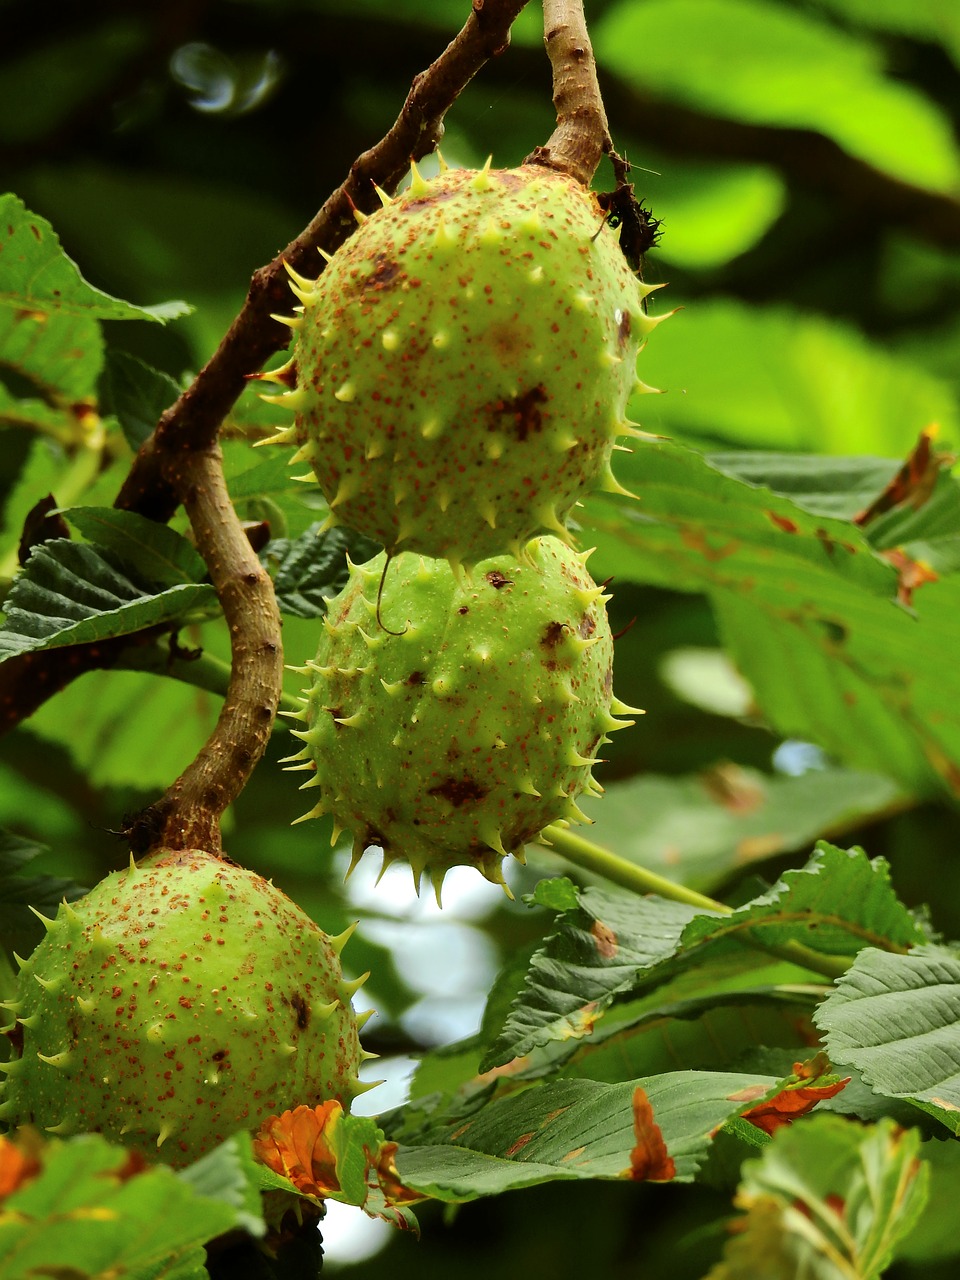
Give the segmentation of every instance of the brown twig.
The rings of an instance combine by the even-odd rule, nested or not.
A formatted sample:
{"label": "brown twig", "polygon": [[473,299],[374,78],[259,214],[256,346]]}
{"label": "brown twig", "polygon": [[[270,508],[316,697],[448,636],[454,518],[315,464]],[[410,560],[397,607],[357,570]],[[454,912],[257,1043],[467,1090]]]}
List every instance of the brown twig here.
{"label": "brown twig", "polygon": [[[473,0],[471,12],[461,32],[426,70],[416,77],[397,120],[381,141],[358,157],[341,187],[331,195],[309,226],[272,263],[254,273],[247,299],[220,346],[186,392],[163,415],[157,429],[141,449],[115,503],[162,522],[172,517],[189,485],[191,452],[210,448],[216,440],[221,422],[244,388],[246,375],[258,370],[271,355],[285,346],[290,334],[269,316],[290,309],[290,296],[282,261],[307,274],[316,271],[319,246],[332,251],[355,227],[351,203],[362,210],[374,207],[373,184],[393,190],[411,160],[431,151],[441,135],[443,116],[483,64],[509,47],[511,25],[528,0]],[[13,728],[80,672],[112,663],[125,640],[88,652],[88,646],[72,646],[69,653],[55,649],[0,663],[0,734]]]}
{"label": "brown twig", "polygon": [[509,44],[511,25],[528,0],[473,0],[472,12],[462,30],[428,69],[416,77],[396,122],[381,141],[358,157],[342,185],[330,196],[310,225],[269,264],[254,273],[247,299],[220,346],[192,384],[163,415],[155,432],[141,449],[115,503],[161,521],[169,520],[179,504],[176,460],[184,451],[206,448],[216,439],[219,425],[244,388],[246,376],[260,369],[268,358],[288,345],[289,331],[270,316],[290,309],[290,296],[284,261],[303,274],[314,275],[319,265],[318,248],[331,252],[355,229],[354,208],[369,212],[379,204],[373,183],[391,192],[409,167],[409,162],[433,150],[442,135],[444,115],[471,79],[489,59],[503,52]]}
{"label": "brown twig", "polygon": [[269,575],[263,569],[238,520],[225,483],[219,446],[187,454],[182,463],[183,500],[197,543],[215,585],[231,635],[232,666],[229,687],[216,726],[196,758],[166,792],[164,798],[137,819],[128,834],[138,853],[153,845],[177,849],[201,848],[214,853],[220,849],[219,823],[224,811],[243,789],[269,739],[282,690],[281,621]]}
{"label": "brown twig", "polygon": [[553,72],[553,102],[557,117],[557,126],[547,143],[536,148],[526,161],[567,172],[584,185],[589,185],[603,155],[612,149],[607,117],[598,85],[595,61],[585,22],[582,0],[544,0],[544,41]]}

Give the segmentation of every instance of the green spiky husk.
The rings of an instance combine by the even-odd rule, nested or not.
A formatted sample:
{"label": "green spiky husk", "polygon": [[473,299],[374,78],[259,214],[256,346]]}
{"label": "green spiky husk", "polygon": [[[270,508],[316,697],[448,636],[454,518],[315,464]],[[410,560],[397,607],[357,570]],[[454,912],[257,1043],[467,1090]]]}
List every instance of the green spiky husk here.
{"label": "green spiky husk", "polygon": [[584,567],[584,558],[554,537],[531,541],[521,562],[504,556],[480,562],[468,583],[460,581],[446,562],[404,554],[389,562],[377,616],[377,599],[386,556],[352,568],[346,588],[330,603],[302,715],[304,750],[293,759],[313,774],[304,786],[319,788],[319,802],[308,817],[331,813],[337,826],[353,833],[355,861],[370,844],[382,848],[385,864],[403,858],[411,864],[417,884],[426,869],[438,890],[449,867],[475,865],[489,880],[503,884],[501,864],[506,853],[522,856],[525,845],[556,819],[580,820],[576,799],[583,791],[599,791],[590,769],[608,733],[622,724],[613,713],[625,709],[611,696],[613,647],[602,593]]}
{"label": "green spiky husk", "polygon": [[163,852],[108,877],[73,905],[62,904],[44,939],[21,968],[9,1032],[23,1045],[20,1057],[9,1063],[1,1116],[11,1124],[30,1124],[60,1134],[96,1131],[174,1166],[190,1162],[239,1130],[255,1131],[264,1119],[298,1105],[336,1099],[345,1105],[362,1089],[357,1072],[363,1058],[351,996],[355,986],[343,980],[338,950],[344,940],[330,938],[277,888],[254,873],[201,851]]}
{"label": "green spiky husk", "polygon": [[565,522],[575,502],[594,486],[620,491],[609,464],[617,435],[633,431],[625,416],[627,398],[636,387],[636,353],[657,321],[644,313],[643,300],[651,290],[633,275],[594,195],[564,174],[533,165],[513,170],[447,171],[427,183],[417,176],[409,189],[364,221],[315,281],[298,280],[293,288],[303,303],[294,357],[280,381],[296,377],[296,389],[276,399],[296,410],[295,427],[280,437],[298,442],[332,508],[331,523],[345,522],[391,550],[410,550],[466,564],[519,549],[532,536],[551,532],[569,541]]}

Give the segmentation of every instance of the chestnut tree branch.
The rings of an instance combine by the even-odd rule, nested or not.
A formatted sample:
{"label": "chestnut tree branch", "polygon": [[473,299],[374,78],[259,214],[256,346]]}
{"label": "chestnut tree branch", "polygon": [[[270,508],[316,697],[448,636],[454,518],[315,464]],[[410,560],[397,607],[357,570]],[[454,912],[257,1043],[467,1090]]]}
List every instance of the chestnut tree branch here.
{"label": "chestnut tree branch", "polygon": [[214,853],[220,849],[219,822],[228,805],[239,795],[267,745],[281,696],[283,666],[280,617],[271,580],[257,558],[236,515],[225,483],[219,446],[215,444],[206,449],[192,451],[182,461],[178,472],[185,507],[198,545],[218,594],[231,635],[232,666],[228,690],[214,731],[197,756],[149,813],[149,840],[131,832],[134,844],[141,852],[144,844],[177,849],[200,848]]}
{"label": "chestnut tree branch", "polygon": [[557,126],[547,143],[535,149],[526,161],[567,172],[585,186],[590,183],[603,155],[613,150],[608,123],[598,83],[595,59],[587,31],[582,0],[543,0],[544,20],[544,41],[553,73],[553,101],[557,117]]}
{"label": "chestnut tree branch", "polygon": [[[509,47],[511,25],[528,0],[472,0],[471,13],[459,34],[426,70],[416,77],[396,122],[381,141],[358,157],[343,184],[330,197],[306,229],[272,262],[254,273],[246,302],[215,353],[180,398],[163,415],[157,428],[138,453],[115,504],[163,522],[171,518],[191,484],[191,453],[210,449],[216,440],[221,422],[245,386],[246,375],[256,371],[289,341],[289,332],[271,317],[272,312],[288,310],[290,298],[283,261],[307,275],[316,272],[319,246],[331,252],[354,230],[353,205],[361,210],[374,208],[373,182],[387,190],[394,189],[410,162],[431,150],[442,135],[444,114],[483,65]],[[108,644],[44,651],[0,664],[0,734],[13,728],[81,672],[113,664],[126,646],[137,641],[124,638]]]}
{"label": "chestnut tree branch", "polygon": [[353,210],[370,211],[379,206],[373,183],[391,192],[407,171],[410,162],[432,151],[442,136],[444,115],[471,79],[487,61],[503,52],[509,45],[511,25],[528,0],[473,0],[472,10],[462,30],[427,70],[416,76],[399,116],[385,137],[355,160],[345,181],[334,191],[308,226],[271,263],[255,272],[245,303],[218,348],[191,385],[162,416],[156,430],[141,449],[115,503],[160,521],[168,520],[180,504],[176,459],[191,449],[206,449],[216,438],[222,420],[244,389],[246,376],[260,369],[268,358],[288,345],[289,331],[270,314],[288,310],[290,296],[284,262],[309,277],[317,273],[320,247],[332,253],[356,227]]}

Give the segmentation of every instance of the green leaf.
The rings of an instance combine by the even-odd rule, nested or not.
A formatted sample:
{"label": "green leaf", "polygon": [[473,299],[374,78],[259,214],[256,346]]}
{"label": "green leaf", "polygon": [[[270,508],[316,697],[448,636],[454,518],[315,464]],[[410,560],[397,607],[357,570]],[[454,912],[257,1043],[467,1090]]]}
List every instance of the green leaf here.
{"label": "green leaf", "polygon": [[48,221],[30,212],[16,195],[0,195],[0,348],[3,365],[29,381],[51,407],[70,418],[71,402],[93,399],[103,359],[103,341],[98,321],[104,319],[169,320],[185,312],[185,304],[176,303],[154,308],[137,307],[98,290],[83,279],[75,263],[64,253]]}
{"label": "green leaf", "polygon": [[27,869],[33,861],[48,851],[43,846],[0,828],[0,936],[7,951],[27,955],[34,945],[38,930],[38,922],[29,907],[53,917],[62,899],[73,900],[83,895],[84,889],[72,880],[46,874],[28,874]]}
{"label": "green leaf", "polygon": [[377,554],[378,545],[346,529],[336,528],[320,534],[320,523],[314,523],[297,540],[273,539],[260,556],[273,578],[276,596],[281,612],[303,618],[321,617],[325,614],[327,601],[339,592],[346,583],[348,572],[347,556],[359,564]]}
{"label": "green leaf", "polygon": [[691,777],[662,777],[651,774],[607,784],[602,800],[581,802],[581,806],[593,821],[590,839],[615,850],[621,857],[686,885],[707,886],[754,861],[781,853],[808,848],[817,838],[851,828],[859,821],[894,810],[905,801],[904,793],[886,776],[841,769],[812,770],[796,777],[773,776],[756,771],[727,766],[713,774]]}
{"label": "green leaf", "polygon": [[179,396],[181,390],[172,378],[126,352],[116,349],[108,349],[100,383],[101,412],[115,414],[131,448],[137,451],[153,431],[161,415]]}
{"label": "green leaf", "polygon": [[[708,455],[712,466],[783,495],[808,512],[851,520],[881,495],[902,466],[893,460],[866,457],[833,458],[816,455],[743,452]],[[933,567],[943,573],[955,571],[956,561],[944,562],[939,547],[952,544],[960,534],[960,480],[946,468],[937,474],[932,490],[921,502],[914,493],[871,520],[864,531],[872,546],[881,549],[899,547],[916,556],[915,547],[922,542],[927,558],[933,560]]]}
{"label": "green leaf", "polygon": [[552,1180],[623,1177],[630,1170],[630,1154],[635,1144],[633,1100],[636,1087],[644,1090],[681,1182],[691,1179],[706,1154],[712,1135],[728,1118],[748,1109],[743,1094],[777,1090],[777,1078],[732,1073],[680,1071],[611,1085],[583,1080],[560,1080],[477,1104],[476,1099],[459,1115],[442,1110],[423,1119],[423,1110],[409,1109],[406,1130],[401,1132],[396,1164],[404,1184],[445,1201],[460,1202]]}
{"label": "green leaf", "polygon": [[901,0],[822,0],[823,5],[844,19],[882,31],[906,35],[917,40],[941,44],[952,56],[955,63],[960,67],[960,14],[954,6],[941,4],[941,0],[911,0],[910,5],[904,5]]}
{"label": "green leaf", "polygon": [[200,583],[207,577],[207,568],[202,558],[189,540],[169,527],[135,513],[111,507],[74,506],[63,509],[64,517],[97,549],[115,554],[119,561],[136,572],[140,580],[156,585],[168,587]]}
{"label": "green leaf", "polygon": [[603,552],[612,541],[620,559],[610,570],[618,576],[683,590],[748,589],[775,607],[785,596],[795,608],[809,594],[826,608],[834,595],[846,596],[852,587],[885,604],[895,595],[896,583],[891,566],[878,556],[861,530],[845,521],[811,514],[787,498],[720,470],[696,450],[664,440],[645,440],[617,464],[618,480],[643,495],[638,503],[597,493],[587,500],[584,521]]}
{"label": "green leaf", "polygon": [[71,1277],[99,1277],[107,1274],[128,1275],[139,1280],[185,1280],[203,1275],[203,1245],[211,1238],[238,1227],[261,1235],[265,1227],[255,1206],[254,1168],[247,1137],[244,1150],[235,1138],[224,1153],[215,1152],[202,1167],[177,1174],[162,1164],[139,1172],[130,1167],[130,1154],[93,1134],[65,1142],[47,1143],[40,1148],[41,1172],[7,1197],[0,1212],[0,1280],[20,1280],[39,1275],[62,1275],[66,1266]]}
{"label": "green leaf", "polygon": [[818,453],[804,453],[741,450],[734,452],[715,452],[707,455],[708,463],[726,474],[737,476],[753,485],[767,488],[789,499],[802,509],[814,514],[850,521],[880,494],[897,473],[900,463],[897,459],[866,456],[835,457]]}
{"label": "green leaf", "polygon": [[887,1097],[907,1099],[942,1122],[954,1135],[960,1134],[960,956],[944,947],[919,945],[907,955],[894,955],[872,948],[864,949],[815,1014],[815,1023],[825,1035],[825,1046],[833,1063],[855,1066],[874,1091]]}
{"label": "green leaf", "polygon": [[607,573],[676,590],[705,591],[711,600],[728,654],[753,689],[757,703],[772,726],[783,736],[814,742],[850,767],[888,774],[917,796],[960,793],[960,688],[953,697],[942,656],[960,646],[960,574],[923,585],[914,595],[912,612],[893,604],[892,566],[880,557],[858,526],[811,513],[764,488],[713,472],[705,458],[665,442],[641,445],[619,470],[621,481],[643,493],[637,507],[606,495],[587,501],[590,540],[600,549],[591,571],[601,580]]}
{"label": "green leaf", "polygon": [[919,1158],[920,1136],[915,1130],[901,1130],[889,1120],[867,1128],[833,1116],[818,1116],[794,1125],[781,1127],[759,1158],[745,1162],[736,1204],[748,1211],[726,1248],[723,1262],[712,1269],[707,1280],[793,1280],[877,1280],[921,1215],[928,1192],[928,1169]]}
{"label": "green leaf", "polygon": [[16,565],[16,549],[22,535],[26,518],[40,498],[54,491],[64,466],[64,455],[58,445],[48,439],[36,439],[31,445],[25,461],[15,482],[7,492],[3,513],[3,544],[11,554],[10,565]]}
{"label": "green leaf", "polygon": [[[526,985],[514,1005],[498,1039],[481,1064],[481,1071],[500,1066],[552,1043],[554,1064],[573,1054],[582,1038],[593,1033],[615,998],[646,990],[691,966],[712,963],[731,950],[762,948],[751,963],[760,969],[762,949],[804,945],[825,956],[853,956],[863,947],[878,944],[900,949],[928,938],[924,928],[894,895],[884,860],[871,861],[859,850],[842,851],[822,842],[805,868],[788,871],[770,890],[729,913],[698,912],[695,908],[656,897],[644,898],[591,887],[579,893],[579,907],[560,916],[557,929],[533,957]],[[709,970],[701,983],[710,983]]]}
{"label": "green leaf", "polygon": [[132,787],[138,807],[152,798],[150,790],[163,790],[190,763],[214,727],[223,699],[176,680],[116,669],[89,672],[39,709],[30,719],[26,733],[64,746],[91,787]]}
{"label": "green leaf", "polygon": [[0,194],[0,261],[3,267],[0,306],[19,311],[37,312],[50,316],[68,316],[115,320],[133,319],[162,320],[172,319],[189,311],[185,303],[167,303],[157,307],[142,307],[114,297],[90,285],[82,276],[77,266],[64,252],[49,222],[30,211],[17,196]]}
{"label": "green leaf", "polygon": [[[0,426],[24,429],[65,441],[74,439],[78,429],[78,417],[73,405],[64,406],[54,405],[35,397],[16,397],[0,384]],[[3,317],[0,313],[0,329],[3,325]]]}
{"label": "green leaf", "polygon": [[[905,455],[924,428],[938,421],[947,441],[960,438],[959,398],[950,383],[927,372],[919,363],[872,342],[851,325],[784,306],[759,307],[728,299],[698,299],[696,307],[689,307],[660,326],[639,357],[638,372],[643,381],[666,391],[662,397],[634,397],[631,412],[647,430],[689,439],[752,449],[815,451],[829,455]],[[670,290],[656,296],[668,306]]]}
{"label": "green leaf", "polygon": [[960,579],[953,577],[924,585],[914,600],[915,617],[853,591],[824,608],[790,610],[784,602],[764,601],[745,593],[712,592],[717,621],[730,656],[751,685],[767,720],[783,735],[813,742],[850,767],[889,774],[917,796],[960,795],[960,695],[954,695],[951,670],[943,666],[943,656],[960,643]]}
{"label": "green leaf", "polygon": [[533,956],[524,988],[513,1007],[497,1041],[481,1063],[481,1072],[523,1057],[552,1040],[562,1043],[571,1054],[577,1040],[588,1034],[616,993],[632,989],[640,975],[676,954],[683,931],[696,912],[694,907],[655,897],[645,898],[591,887],[579,894],[579,906],[560,915],[557,929]]}
{"label": "green leaf", "polygon": [[[695,971],[697,991],[689,994],[689,973],[673,983],[668,982],[646,997],[615,1003],[559,1069],[565,1078],[585,1078],[611,1082],[678,1069],[737,1069],[749,1065],[766,1072],[770,1066],[759,1057],[758,1047],[789,1049],[783,1069],[808,1055],[813,1030],[808,1017],[823,988],[797,980],[799,973],[786,964],[759,966],[711,964]],[[523,1080],[556,1070],[557,1064],[552,1054],[534,1054],[534,1067],[521,1073]]]}
{"label": "green leaf", "polygon": [[915,89],[884,75],[875,46],[816,19],[812,14],[752,0],[647,0],[642,6],[621,2],[606,12],[592,30],[597,59],[633,86],[725,118],[762,125],[815,130],[827,136],[852,155],[907,182],[941,191],[951,191],[960,182],[960,160],[945,114]]}
{"label": "green leaf", "polygon": [[684,949],[749,935],[766,946],[781,947],[790,943],[801,943],[824,955],[855,956],[863,947],[880,946],[898,950],[929,940],[927,928],[897,899],[890,882],[888,865],[883,858],[869,859],[861,849],[841,850],[822,841],[804,868],[788,870],[771,889],[719,919],[704,913],[694,918],[684,931],[681,942]]}
{"label": "green leaf", "polygon": [[254,1159],[248,1134],[237,1134],[197,1161],[178,1172],[178,1177],[198,1195],[228,1205],[236,1214],[236,1225],[253,1235],[262,1235],[264,1230],[259,1191],[259,1172],[261,1167]]}
{"label": "green leaf", "polygon": [[167,625],[218,607],[213,586],[188,582],[158,589],[126,571],[115,553],[58,538],[35,549],[5,601],[5,622],[0,634],[0,660],[26,652],[83,643],[89,643],[132,634],[149,627]]}
{"label": "green leaf", "polygon": [[930,1192],[920,1220],[898,1251],[899,1256],[915,1265],[958,1256],[960,1244],[953,1215],[960,1191],[960,1143],[943,1141],[938,1137],[923,1142],[920,1153],[930,1172]]}
{"label": "green leaf", "polygon": [[[750,249],[767,232],[784,210],[785,192],[783,181],[773,169],[757,165],[714,164],[679,160],[674,154],[659,161],[645,145],[641,150],[647,167],[663,168],[670,176],[662,195],[656,195],[653,213],[662,220],[665,234],[656,249],[656,260],[691,271],[706,270],[720,266]],[[637,177],[638,191],[643,191],[650,181],[641,175]],[[656,269],[652,267],[648,279],[659,279]]]}

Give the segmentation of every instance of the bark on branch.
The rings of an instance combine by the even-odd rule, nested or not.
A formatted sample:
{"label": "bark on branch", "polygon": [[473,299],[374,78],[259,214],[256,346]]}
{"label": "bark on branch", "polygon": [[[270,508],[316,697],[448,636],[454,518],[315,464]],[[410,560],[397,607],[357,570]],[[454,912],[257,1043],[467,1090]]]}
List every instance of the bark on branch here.
{"label": "bark on branch", "polygon": [[608,123],[597,79],[596,65],[585,22],[582,0],[544,0],[544,41],[553,73],[553,101],[557,117],[557,126],[547,143],[535,149],[526,161],[567,172],[587,187],[590,183],[603,155],[613,150]]}
{"label": "bark on branch", "polygon": [[206,450],[190,452],[182,463],[183,500],[200,551],[210,572],[230,631],[232,661],[229,687],[214,731],[193,762],[129,833],[137,851],[153,845],[177,849],[201,848],[213,853],[221,849],[219,826],[224,811],[241,792],[267,744],[280,699],[283,667],[280,618],[270,577],[262,567],[237,518],[225,483],[219,447],[215,445]]}
{"label": "bark on branch", "polygon": [[[163,415],[155,432],[140,450],[115,504],[164,523],[173,515],[191,485],[191,454],[213,448],[222,421],[244,388],[246,375],[258,371],[269,357],[287,344],[290,334],[270,316],[290,308],[283,259],[306,275],[316,272],[319,246],[331,253],[355,227],[351,205],[366,211],[374,207],[373,183],[392,191],[410,163],[432,149],[442,134],[444,115],[474,75],[491,59],[509,47],[511,25],[528,0],[475,0],[463,29],[436,60],[415,79],[396,122],[381,141],[358,157],[343,184],[333,193],[307,228],[272,262],[254,273],[247,299],[216,352],[191,385]],[[32,654],[0,664],[0,734],[13,728],[80,672],[115,664],[128,640],[96,646],[77,646]]]}

